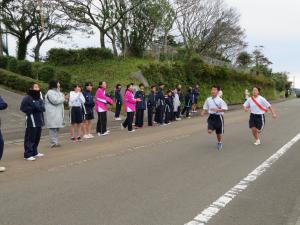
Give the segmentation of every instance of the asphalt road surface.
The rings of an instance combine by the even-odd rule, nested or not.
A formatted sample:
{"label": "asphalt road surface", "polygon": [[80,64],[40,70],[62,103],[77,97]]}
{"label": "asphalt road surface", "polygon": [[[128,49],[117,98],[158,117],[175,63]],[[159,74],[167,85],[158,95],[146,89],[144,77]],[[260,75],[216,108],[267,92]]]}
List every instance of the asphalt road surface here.
{"label": "asphalt road surface", "polygon": [[[62,149],[49,150],[47,140],[43,140],[39,150],[47,155],[35,162],[27,162],[22,159],[22,143],[13,143],[6,145],[3,163],[7,167],[8,171],[0,175],[0,225],[182,225],[187,223],[201,225],[193,219],[238,183],[252,171],[289,142],[300,133],[300,100],[295,99],[273,105],[279,114],[278,120],[273,120],[268,116],[261,146],[255,147],[248,128],[248,114],[240,110],[229,112],[225,115],[225,143],[224,150],[220,152],[216,150],[215,137],[207,135],[205,118],[195,118],[178,122],[164,127],[146,128],[130,134],[125,131],[113,130],[110,136],[97,138],[77,144],[68,143],[68,138],[65,134],[61,137]],[[300,141],[288,146],[288,150],[242,192],[204,224],[221,225],[300,225]]]}

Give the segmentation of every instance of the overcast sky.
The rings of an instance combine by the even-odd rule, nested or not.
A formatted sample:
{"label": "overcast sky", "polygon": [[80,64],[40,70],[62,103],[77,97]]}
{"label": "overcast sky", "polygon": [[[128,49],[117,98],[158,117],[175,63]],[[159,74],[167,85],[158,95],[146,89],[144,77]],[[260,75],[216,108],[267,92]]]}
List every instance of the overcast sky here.
{"label": "overcast sky", "polygon": [[247,41],[252,49],[255,45],[261,45],[265,46],[264,52],[271,60],[274,64],[272,66],[275,71],[289,71],[291,79],[296,75],[296,86],[300,87],[300,17],[300,0],[287,0],[283,1],[275,0],[226,0],[229,5],[234,7],[241,13],[241,25],[245,28],[247,36]]}
{"label": "overcast sky", "polygon": [[[259,45],[265,46],[264,51],[266,56],[268,56],[273,63],[272,67],[274,71],[289,71],[292,80],[295,75],[296,79],[296,86],[300,87],[300,27],[300,0],[287,0],[283,1],[275,0],[225,0],[229,6],[236,8],[241,13],[241,25],[246,31],[247,36],[246,40],[249,44],[249,51],[253,50],[254,46]],[[64,44],[52,41],[47,43],[42,50],[42,54],[45,55],[45,53],[49,48],[56,47],[65,47],[69,48],[74,47],[86,47],[88,46],[95,47],[99,46],[98,34],[96,32],[96,35],[88,39],[80,35],[76,35],[72,41],[68,40]],[[10,47],[14,47],[15,41],[10,38]]]}

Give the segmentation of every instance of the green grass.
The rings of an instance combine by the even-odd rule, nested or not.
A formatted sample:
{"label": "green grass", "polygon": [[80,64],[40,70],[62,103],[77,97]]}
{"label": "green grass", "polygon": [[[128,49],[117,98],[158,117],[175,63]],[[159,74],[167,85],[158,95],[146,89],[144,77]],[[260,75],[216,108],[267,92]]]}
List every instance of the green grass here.
{"label": "green grass", "polygon": [[138,66],[142,64],[147,64],[151,62],[151,60],[146,59],[130,58],[125,59],[112,59],[104,60],[100,62],[92,62],[78,65],[64,66],[56,66],[57,68],[62,69],[72,74],[72,83],[77,83],[82,84],[88,81],[93,83],[96,86],[98,86],[99,81],[106,81],[108,85],[108,90],[113,90],[116,84],[120,83],[124,86],[132,82],[136,83],[140,82],[134,78],[130,77],[130,73],[139,71]]}

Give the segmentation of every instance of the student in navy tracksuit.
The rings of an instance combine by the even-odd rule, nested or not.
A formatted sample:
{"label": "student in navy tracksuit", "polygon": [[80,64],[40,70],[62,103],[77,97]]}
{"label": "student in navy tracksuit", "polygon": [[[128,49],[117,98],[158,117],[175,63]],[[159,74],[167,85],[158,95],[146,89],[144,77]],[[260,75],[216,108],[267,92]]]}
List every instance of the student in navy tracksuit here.
{"label": "student in navy tracksuit", "polygon": [[115,94],[116,107],[115,114],[115,120],[119,121],[120,120],[121,120],[120,114],[123,102],[123,100],[121,92],[122,87],[121,84],[118,84],[116,85]]}
{"label": "student in navy tracksuit", "polygon": [[139,90],[137,91],[135,95],[135,99],[141,99],[141,101],[137,102],[136,105],[136,115],[135,126],[139,128],[141,128],[143,127],[144,119],[144,112],[146,109],[146,102],[144,89],[145,87],[143,83],[142,82],[139,86]]}
{"label": "student in navy tracksuit", "polygon": [[197,106],[200,93],[200,89],[198,83],[196,86],[195,84],[195,88],[194,86],[192,93],[193,91],[193,99],[192,112],[195,112],[193,113],[197,112]]}
{"label": "student in navy tracksuit", "polygon": [[159,85],[159,89],[156,96],[156,109],[155,122],[156,122],[161,125],[163,125],[164,113],[165,102],[165,98],[163,90],[165,86],[163,83],[160,83]]}
{"label": "student in navy tracksuit", "polygon": [[192,106],[193,98],[194,97],[192,91],[192,87],[189,87],[187,94],[185,96],[185,104],[184,108],[182,112],[182,115],[186,113],[186,118],[190,118],[190,110]]}
{"label": "student in navy tracksuit", "polygon": [[153,114],[155,110],[156,104],[156,86],[154,85],[152,86],[151,87],[151,91],[149,95],[148,94],[147,105],[148,121],[148,126],[153,126]]}
{"label": "student in navy tracksuit", "polygon": [[[4,147],[4,142],[3,137],[1,131],[1,118],[0,120],[0,160],[2,159]],[[6,109],[8,105],[7,104],[0,95],[0,110],[4,110]],[[0,172],[3,172],[7,169],[4,167],[0,167]]]}
{"label": "student in navy tracksuit", "polygon": [[85,112],[83,126],[84,131],[84,135],[83,138],[86,139],[94,138],[94,137],[91,133],[92,122],[94,119],[94,108],[95,106],[94,97],[92,93],[93,88],[93,84],[91,82],[87,82],[85,85],[85,90],[83,93],[83,95],[85,99],[84,107],[85,109],[84,114]]}
{"label": "student in navy tracksuit", "polygon": [[24,159],[30,161],[36,160],[36,157],[41,157],[45,155],[38,152],[38,147],[40,140],[42,129],[44,125],[44,116],[43,114],[45,111],[44,101],[43,101],[39,86],[37,83],[34,83],[28,91],[28,95],[24,97],[21,104],[20,109],[26,116],[26,128],[24,142]]}
{"label": "student in navy tracksuit", "polygon": [[165,98],[165,124],[170,124],[170,122],[172,119],[172,115],[174,110],[173,99],[173,94],[171,90],[168,90],[167,94]]}

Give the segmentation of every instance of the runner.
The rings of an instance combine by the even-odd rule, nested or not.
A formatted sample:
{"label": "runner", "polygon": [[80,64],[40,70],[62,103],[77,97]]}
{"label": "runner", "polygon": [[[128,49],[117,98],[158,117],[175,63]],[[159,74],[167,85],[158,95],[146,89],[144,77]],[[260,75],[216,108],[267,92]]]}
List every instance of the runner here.
{"label": "runner", "polygon": [[247,100],[246,101],[243,106],[245,110],[247,113],[250,109],[251,115],[250,113],[249,127],[252,131],[252,133],[255,139],[255,141],[254,145],[256,145],[256,146],[261,144],[260,135],[260,134],[263,130],[265,125],[265,113],[269,111],[269,109],[272,114],[272,117],[275,119],[277,116],[275,112],[272,108],[271,105],[264,97],[260,96],[260,88],[256,87],[254,87],[252,92],[253,96]]}
{"label": "runner", "polygon": [[217,136],[217,148],[218,150],[222,150],[223,146],[223,137],[222,137],[224,133],[224,112],[228,110],[228,107],[224,100],[218,96],[218,88],[217,86],[213,86],[211,90],[211,97],[207,98],[205,102],[203,107],[203,111],[201,112],[201,116],[204,116],[208,111],[209,115],[207,122],[208,124],[208,133],[211,134],[215,131]]}

